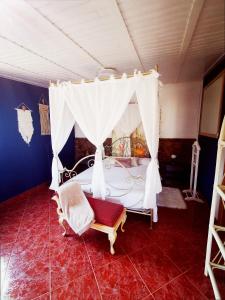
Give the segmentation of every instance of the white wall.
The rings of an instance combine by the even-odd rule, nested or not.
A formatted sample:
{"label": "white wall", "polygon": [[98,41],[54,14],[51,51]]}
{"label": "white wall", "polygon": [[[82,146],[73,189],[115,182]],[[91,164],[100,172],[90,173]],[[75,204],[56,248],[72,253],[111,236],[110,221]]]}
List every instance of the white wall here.
{"label": "white wall", "polygon": [[[85,138],[85,136],[77,123],[75,125],[75,138]],[[111,136],[112,135],[108,136],[111,137]]]}
{"label": "white wall", "polygon": [[84,138],[85,136],[77,123],[75,125],[75,138]]}
{"label": "white wall", "polygon": [[188,82],[172,84],[167,84],[160,88],[160,105],[161,109],[160,136],[162,138],[196,138],[198,134],[199,119],[200,113],[201,94],[202,88],[202,84],[201,80],[196,82]]}
{"label": "white wall", "polygon": [[[200,110],[201,93],[202,87],[202,82],[198,81],[196,82],[189,82],[163,85],[160,89],[160,108],[161,112],[160,133],[160,138],[196,138],[198,134],[198,129]],[[75,136],[79,138],[80,137],[85,137],[78,125],[76,123],[75,128]]]}

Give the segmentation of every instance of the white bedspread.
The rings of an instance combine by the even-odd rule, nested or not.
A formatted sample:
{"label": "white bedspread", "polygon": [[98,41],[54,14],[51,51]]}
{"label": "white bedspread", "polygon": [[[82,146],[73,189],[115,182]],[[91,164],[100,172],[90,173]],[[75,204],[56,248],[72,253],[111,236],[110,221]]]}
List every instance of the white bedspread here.
{"label": "white bedspread", "polygon": [[[114,202],[121,203],[124,207],[138,210],[143,209],[143,205],[142,205],[144,197],[145,177],[147,165],[138,165],[140,166],[124,169],[120,167],[112,166],[109,168],[105,167],[104,170],[105,178],[107,186],[107,198]],[[91,192],[91,182],[93,167],[86,170],[70,180],[70,181],[74,181],[79,182],[83,190],[87,192]],[[132,180],[132,176],[136,176],[136,180],[134,177]]]}

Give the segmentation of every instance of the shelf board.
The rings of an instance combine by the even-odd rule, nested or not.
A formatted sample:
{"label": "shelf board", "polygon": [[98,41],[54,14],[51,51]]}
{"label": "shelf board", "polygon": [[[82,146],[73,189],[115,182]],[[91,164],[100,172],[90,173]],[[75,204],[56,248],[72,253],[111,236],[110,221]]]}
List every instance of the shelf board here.
{"label": "shelf board", "polygon": [[210,279],[213,289],[215,297],[215,299],[221,299],[221,297],[217,284],[213,271],[213,270],[210,264],[209,264],[205,267],[207,267],[207,269]]}
{"label": "shelf board", "polygon": [[225,201],[225,185],[218,185],[216,188],[217,191],[221,198]]}
{"label": "shelf board", "polygon": [[225,260],[225,248],[223,243],[216,230],[217,229],[216,227],[218,226],[213,225],[215,226],[211,226],[209,227],[211,232],[213,235],[219,248],[221,254],[224,260]]}
{"label": "shelf board", "polygon": [[220,146],[225,147],[225,141],[220,141],[219,139],[219,145],[222,145]]}

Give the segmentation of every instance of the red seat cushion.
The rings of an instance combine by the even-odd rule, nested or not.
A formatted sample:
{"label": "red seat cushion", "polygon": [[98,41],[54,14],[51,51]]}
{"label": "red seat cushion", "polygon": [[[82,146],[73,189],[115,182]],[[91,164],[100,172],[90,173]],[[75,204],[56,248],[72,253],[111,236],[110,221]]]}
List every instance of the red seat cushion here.
{"label": "red seat cushion", "polygon": [[111,227],[113,227],[117,221],[121,214],[124,208],[122,205],[103,200],[97,199],[87,194],[86,193],[87,200],[88,198],[89,203],[93,210],[95,215],[95,219],[96,223],[98,223]]}

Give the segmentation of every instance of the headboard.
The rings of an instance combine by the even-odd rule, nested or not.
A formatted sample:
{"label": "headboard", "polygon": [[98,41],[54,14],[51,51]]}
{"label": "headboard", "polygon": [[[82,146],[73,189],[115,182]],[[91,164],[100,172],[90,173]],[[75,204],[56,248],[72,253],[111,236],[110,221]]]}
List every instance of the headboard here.
{"label": "headboard", "polygon": [[[131,140],[131,138],[129,137],[122,137],[113,142],[111,145],[107,144],[104,145],[104,152],[105,157],[111,157],[111,156],[115,158],[119,156],[127,157],[124,155],[126,152],[126,143],[130,143],[131,145],[131,156],[142,157],[149,157],[149,152],[146,143],[144,143],[142,139],[136,138]],[[85,156],[78,160],[72,169],[70,169],[64,168],[61,173],[60,171],[61,177],[61,183],[62,183],[71,178],[75,176],[79,173],[79,168],[80,166],[85,164],[87,168],[93,166],[94,162],[95,154],[91,154]],[[118,148],[122,150],[119,155],[116,151],[114,150]]]}
{"label": "headboard", "polygon": [[121,137],[117,139],[110,145],[105,145],[104,147],[106,155],[107,155],[110,151],[112,156],[123,157],[130,157],[128,156],[137,157],[149,157],[149,151],[147,146],[146,141],[139,137],[135,136],[135,137],[130,136],[128,137]]}

